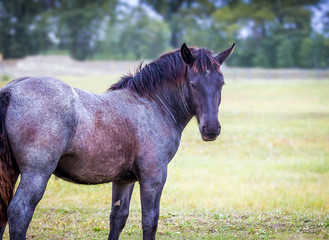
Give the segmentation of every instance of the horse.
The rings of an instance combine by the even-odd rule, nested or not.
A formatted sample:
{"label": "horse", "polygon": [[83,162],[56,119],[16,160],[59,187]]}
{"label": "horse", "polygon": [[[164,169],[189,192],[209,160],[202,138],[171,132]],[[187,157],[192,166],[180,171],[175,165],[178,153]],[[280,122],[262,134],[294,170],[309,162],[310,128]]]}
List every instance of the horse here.
{"label": "horse", "polygon": [[[140,65],[134,74],[127,74],[114,84],[104,93],[98,94],[76,89],[57,79],[50,77],[25,77],[14,80],[0,89],[0,240],[8,222],[10,240],[24,240],[35,209],[43,195],[48,181],[52,174],[67,181],[79,184],[98,184],[112,182],[112,201],[110,217],[110,230],[108,239],[113,240],[118,239],[128,217],[131,197],[135,183],[140,182],[143,240],[155,239],[158,222],[160,198],[167,176],[167,166],[177,151],[183,130],[192,117],[196,116],[199,126],[199,130],[204,141],[214,141],[220,133],[221,126],[218,120],[218,114],[224,80],[220,67],[233,51],[235,45],[218,54],[205,48],[189,47],[184,43],[180,48],[164,54],[145,66]],[[20,174],[20,181],[14,195],[15,184]]]}

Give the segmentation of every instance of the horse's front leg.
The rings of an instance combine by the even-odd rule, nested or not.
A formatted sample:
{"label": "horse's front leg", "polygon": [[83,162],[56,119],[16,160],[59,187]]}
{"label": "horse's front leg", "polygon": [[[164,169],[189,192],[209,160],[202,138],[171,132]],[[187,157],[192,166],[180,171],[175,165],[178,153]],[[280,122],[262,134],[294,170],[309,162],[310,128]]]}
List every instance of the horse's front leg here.
{"label": "horse's front leg", "polygon": [[110,217],[110,229],[109,240],[116,240],[118,239],[121,232],[125,225],[127,218],[129,214],[129,208],[131,197],[135,183],[129,183],[113,182],[112,189],[112,207]]}
{"label": "horse's front leg", "polygon": [[140,192],[142,208],[142,220],[143,236],[143,240],[154,240],[156,235],[157,226],[159,217],[159,211],[161,194],[166,181],[167,173],[166,167],[162,169],[152,169],[152,174],[146,177],[144,176],[140,182]]}

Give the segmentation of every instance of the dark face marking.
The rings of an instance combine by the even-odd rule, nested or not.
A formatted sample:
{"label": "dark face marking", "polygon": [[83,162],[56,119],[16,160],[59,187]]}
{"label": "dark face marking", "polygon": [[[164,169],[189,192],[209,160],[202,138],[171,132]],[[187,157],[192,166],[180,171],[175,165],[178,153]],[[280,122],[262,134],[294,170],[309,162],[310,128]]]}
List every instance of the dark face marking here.
{"label": "dark face marking", "polygon": [[213,70],[207,70],[201,74],[196,73],[194,70],[189,68],[187,71],[188,83],[191,99],[195,110],[195,114],[200,125],[199,128],[201,134],[204,141],[211,141],[215,140],[220,133],[221,128],[220,124],[218,120],[218,109],[221,102],[221,95],[222,87],[224,83],[223,75],[219,71]]}
{"label": "dark face marking", "polygon": [[200,125],[200,132],[204,141],[214,141],[220,133],[221,127],[218,118],[218,109],[221,102],[221,91],[224,84],[223,76],[220,70],[220,65],[227,59],[234,49],[235,44],[230,48],[215,56],[212,52],[206,49],[189,49],[184,42],[181,48],[181,55],[183,60],[187,65],[187,71],[186,75],[190,99],[196,116]]}

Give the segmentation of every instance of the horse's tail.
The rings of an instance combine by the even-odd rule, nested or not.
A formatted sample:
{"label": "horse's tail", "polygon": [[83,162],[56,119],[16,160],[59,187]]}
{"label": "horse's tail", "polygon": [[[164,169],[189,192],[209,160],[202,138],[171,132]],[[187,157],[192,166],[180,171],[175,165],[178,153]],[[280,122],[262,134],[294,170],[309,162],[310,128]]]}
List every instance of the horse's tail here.
{"label": "horse's tail", "polygon": [[6,129],[5,120],[7,110],[10,100],[12,94],[8,91],[0,93],[0,227],[5,227],[8,218],[7,215],[7,210],[10,202],[13,196],[14,189],[18,176],[18,169],[16,165],[16,162],[12,153],[10,146]]}

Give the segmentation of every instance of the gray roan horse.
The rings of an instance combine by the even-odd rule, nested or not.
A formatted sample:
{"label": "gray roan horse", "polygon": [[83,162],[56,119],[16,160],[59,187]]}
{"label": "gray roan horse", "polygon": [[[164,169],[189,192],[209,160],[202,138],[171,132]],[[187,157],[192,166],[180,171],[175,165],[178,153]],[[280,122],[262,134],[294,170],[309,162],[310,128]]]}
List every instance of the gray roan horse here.
{"label": "gray roan horse", "polygon": [[[155,239],[159,213],[160,198],[167,175],[167,166],[177,151],[183,129],[193,116],[197,117],[202,138],[206,141],[215,140],[221,129],[218,119],[218,110],[221,99],[221,92],[224,82],[220,67],[223,62],[231,53],[235,45],[217,55],[207,49],[189,48],[184,43],[181,49],[163,55],[145,66],[138,69],[134,75],[125,76],[105,93],[97,94],[75,89],[56,79],[48,77],[27,77],[14,80],[0,90],[0,240],[8,221],[10,240],[25,239],[27,230],[36,206],[43,196],[48,181],[52,174],[70,182],[82,184],[96,184],[113,182],[112,193],[112,208],[110,216],[110,230],[109,239],[118,239],[128,217],[130,201],[135,182],[139,180],[142,212],[143,239]],[[14,187],[20,173],[21,180],[13,197]]]}

